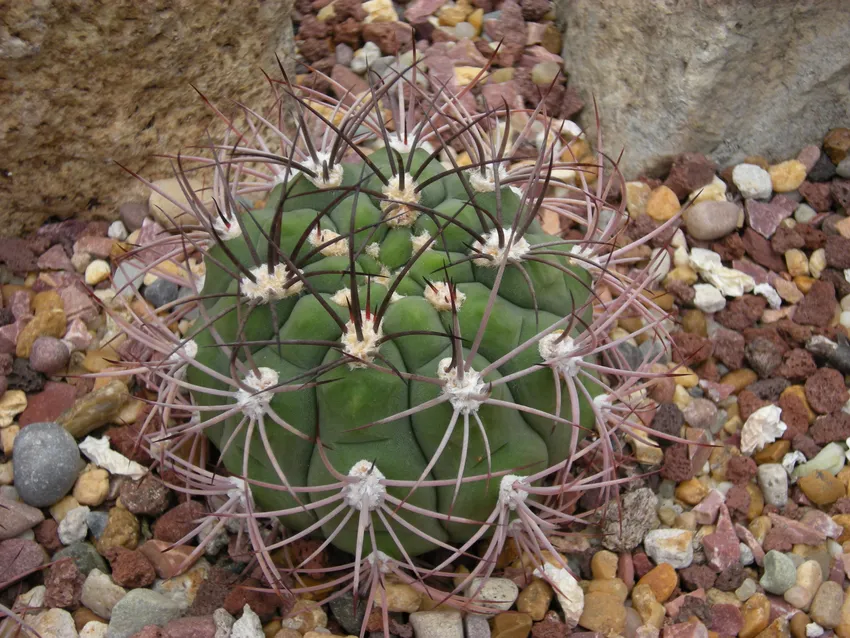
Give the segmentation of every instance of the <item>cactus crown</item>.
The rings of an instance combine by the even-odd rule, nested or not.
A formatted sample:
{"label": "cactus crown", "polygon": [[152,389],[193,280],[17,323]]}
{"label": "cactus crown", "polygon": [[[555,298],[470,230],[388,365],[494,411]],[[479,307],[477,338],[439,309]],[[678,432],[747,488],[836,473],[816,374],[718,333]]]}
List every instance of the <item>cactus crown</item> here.
{"label": "cactus crown", "polygon": [[[387,572],[451,603],[473,578],[490,575],[509,538],[530,555],[556,551],[557,535],[576,521],[574,504],[586,488],[615,489],[619,433],[643,428],[635,413],[644,386],[642,375],[625,371],[617,340],[609,337],[619,318],[640,316],[646,332],[657,330],[660,313],[640,294],[650,281],[645,270],[628,270],[630,246],[616,246],[625,215],[607,204],[602,156],[578,155],[588,144],[564,123],[503,104],[470,113],[467,91],[426,91],[416,82],[417,63],[390,79],[378,80],[368,93],[336,100],[285,81],[269,81],[279,101],[270,115],[242,107],[239,120],[216,111],[228,126],[224,140],[199,154],[173,158],[183,197],[171,202],[198,221],[159,241],[155,260],[136,250],[124,262],[155,273],[163,261],[203,254],[205,275],[176,277],[194,293],[143,317],[128,304],[123,326],[147,351],[138,368],[159,396],[148,422],[148,440],[164,466],[182,476],[185,491],[213,498],[221,514],[246,530],[269,586],[299,589],[314,560],[333,546],[353,556],[322,572],[338,573],[337,591],[374,592]],[[481,556],[465,583],[437,594],[430,579],[450,574],[452,563],[476,550]],[[276,550],[315,538],[314,551],[283,568]],[[213,442],[219,462],[213,472],[184,450],[202,448],[205,438]],[[544,232],[539,220],[543,210],[562,220],[570,238]],[[167,326],[184,317],[195,320],[179,337]],[[284,117],[283,97],[295,104],[292,122]],[[438,558],[424,562],[415,558],[433,550]],[[199,174],[207,176],[200,189],[190,180]]]}

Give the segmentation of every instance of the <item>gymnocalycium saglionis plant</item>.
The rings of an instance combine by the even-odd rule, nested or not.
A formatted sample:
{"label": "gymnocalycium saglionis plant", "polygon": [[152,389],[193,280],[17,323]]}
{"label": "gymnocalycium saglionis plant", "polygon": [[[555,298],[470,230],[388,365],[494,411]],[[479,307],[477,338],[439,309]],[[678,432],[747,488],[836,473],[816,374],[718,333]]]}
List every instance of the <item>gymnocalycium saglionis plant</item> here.
{"label": "gymnocalycium saglionis plant", "polygon": [[[153,396],[144,424],[145,443],[174,488],[206,501],[211,513],[198,523],[196,555],[216,541],[225,525],[247,544],[266,588],[323,602],[347,594],[382,609],[386,628],[386,580],[400,581],[445,604],[481,609],[475,596],[487,578],[516,560],[567,597],[578,595],[564,557],[565,537],[593,520],[577,510],[580,496],[599,489],[598,503],[616,497],[624,441],[644,440],[647,387],[658,373],[656,350],[629,368],[620,347],[625,342],[664,339],[663,317],[648,291],[664,252],[650,252],[649,242],[671,224],[635,242],[625,237],[626,206],[609,204],[608,190],[620,176],[574,124],[508,104],[475,104],[470,90],[423,83],[423,60],[382,78],[370,72],[370,90],[355,96],[327,77],[339,100],[283,79],[269,79],[276,106],[263,114],[238,103],[231,114],[212,107],[226,129],[219,141],[171,157],[178,189],[169,192],[148,181],[162,205],[160,217],[181,214],[183,222],[123,256],[115,277],[124,306],[112,315],[134,344],[125,362]],[[152,274],[173,281],[189,292],[156,310],[143,306],[136,284]]]}

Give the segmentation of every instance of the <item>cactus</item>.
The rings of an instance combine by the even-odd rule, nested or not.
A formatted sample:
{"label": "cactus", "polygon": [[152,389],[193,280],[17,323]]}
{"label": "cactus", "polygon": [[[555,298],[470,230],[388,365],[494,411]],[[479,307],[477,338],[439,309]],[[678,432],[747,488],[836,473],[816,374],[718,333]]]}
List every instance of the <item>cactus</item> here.
{"label": "cactus", "polygon": [[[369,590],[370,605],[387,572],[451,603],[461,601],[471,579],[489,576],[510,539],[527,555],[556,557],[557,569],[567,568],[555,546],[558,534],[583,520],[574,513],[576,500],[589,488],[615,494],[622,435],[640,436],[642,403],[650,374],[627,370],[617,345],[637,334],[658,335],[661,312],[643,293],[653,279],[652,264],[634,269],[636,243],[623,243],[624,210],[606,203],[611,180],[602,154],[591,155],[583,135],[568,124],[504,104],[471,114],[464,106],[469,92],[427,91],[418,86],[417,63],[359,95],[336,100],[284,80],[270,81],[279,105],[265,116],[243,106],[238,118],[215,111],[227,126],[223,140],[200,153],[172,158],[183,197],[159,193],[198,222],[128,254],[119,268],[131,269],[130,280],[152,272],[186,285],[193,292],[152,314],[129,303],[115,318],[139,346],[130,365],[158,395],[146,422],[148,445],[164,467],[181,476],[184,490],[214,501],[219,517],[203,521],[205,539],[233,522],[247,532],[268,585],[298,590],[293,574],[316,574],[311,561],[333,546],[351,557],[337,561],[336,592]],[[463,583],[437,594],[429,578],[448,575],[455,560],[477,551],[481,557]],[[311,550],[283,568],[277,553],[307,539],[316,539]],[[570,238],[542,230],[542,212],[562,220]],[[620,319],[639,317],[638,331],[610,336]],[[183,263],[184,273],[162,270],[169,258]],[[180,336],[170,329],[181,319],[194,319]],[[195,255],[203,255],[205,273],[192,264]],[[284,97],[295,105],[287,120]],[[203,454],[208,439],[216,451]]]}

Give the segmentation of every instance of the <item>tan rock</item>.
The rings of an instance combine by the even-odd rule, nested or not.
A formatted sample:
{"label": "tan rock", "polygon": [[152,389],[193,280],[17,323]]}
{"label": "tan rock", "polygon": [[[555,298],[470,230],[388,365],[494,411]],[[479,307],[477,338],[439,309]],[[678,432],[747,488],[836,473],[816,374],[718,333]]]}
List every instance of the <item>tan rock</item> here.
{"label": "tan rock", "polygon": [[585,598],[585,603],[582,615],[579,620],[579,625],[591,631],[597,631],[607,635],[622,634],[625,628],[626,612],[624,604],[614,595],[602,593],[589,593]]}
{"label": "tan rock", "polygon": [[[4,86],[0,111],[4,140],[4,166],[14,167],[14,179],[7,180],[0,194],[2,236],[17,236],[39,227],[48,216],[90,218],[106,215],[116,217],[119,203],[147,199],[148,189],[111,163],[117,160],[150,179],[171,176],[171,164],[156,157],[157,153],[176,152],[186,146],[205,142],[205,132],[213,117],[210,109],[191,89],[193,83],[213,102],[226,108],[225,100],[236,99],[263,110],[275,100],[258,68],[276,69],[275,52],[286,65],[292,65],[291,0],[235,5],[196,4],[166,0],[155,5],[119,0],[103,5],[34,4],[31,0],[12,0],[4,4],[3,68]],[[216,38],[197,38],[195,34],[215,31]]]}
{"label": "tan rock", "polygon": [[701,502],[709,492],[708,488],[700,481],[696,477],[679,483],[675,491],[675,497],[681,501],[689,505],[694,506]]}
{"label": "tan rock", "polygon": [[96,547],[99,553],[104,554],[108,549],[119,546],[129,549],[137,549],[140,537],[140,523],[136,516],[122,507],[113,507],[109,512],[107,524],[101,536],[96,543]]}
{"label": "tan rock", "polygon": [[387,607],[389,612],[397,612],[412,613],[418,611],[421,605],[422,594],[410,585],[403,583],[388,583],[386,587],[387,601]]}
{"label": "tan rock", "polygon": [[637,585],[648,585],[659,603],[665,603],[675,589],[678,584],[678,575],[675,569],[669,563],[661,563],[648,572],[638,581]]}
{"label": "tan rock", "polygon": [[600,550],[595,553],[591,560],[591,570],[594,579],[609,579],[616,578],[619,564],[619,558],[615,553],[607,550]]}
{"label": "tan rock", "polygon": [[37,338],[44,336],[59,338],[65,334],[66,324],[66,317],[64,311],[60,308],[54,308],[36,314],[32,319],[19,333],[16,345],[16,356],[25,358],[29,357],[32,345]]}
{"label": "tan rock", "polygon": [[775,192],[782,193],[793,191],[797,189],[806,178],[806,167],[799,160],[793,159],[769,167],[768,171],[770,175],[773,189]]}
{"label": "tan rock", "polygon": [[628,597],[628,589],[623,581],[617,577],[613,579],[608,579],[592,580],[587,584],[586,593],[599,593],[608,594],[617,598],[624,603]]}
{"label": "tan rock", "polygon": [[660,186],[652,191],[646,203],[646,213],[651,217],[657,221],[667,221],[677,214],[681,208],[679,202],[678,198],[672,190],[666,186]]}
{"label": "tan rock", "polygon": [[766,596],[760,592],[751,596],[743,606],[742,610],[743,620],[743,626],[739,633],[739,638],[753,638],[766,629],[769,623],[770,613],[770,603]]}
{"label": "tan rock", "polygon": [[666,614],[666,609],[656,598],[651,588],[648,584],[644,584],[638,583],[632,591],[632,605],[638,612],[644,624],[650,625],[660,630],[663,625]]}
{"label": "tan rock", "polygon": [[75,483],[72,494],[80,504],[94,507],[102,504],[106,499],[109,489],[109,473],[104,469],[93,467],[80,475]]}
{"label": "tan rock", "polygon": [[15,416],[23,412],[26,408],[28,404],[26,394],[20,390],[8,390],[0,398],[0,428],[5,428],[12,424]]}
{"label": "tan rock", "polygon": [[634,217],[641,215],[646,213],[647,203],[652,192],[651,188],[647,183],[636,181],[626,182],[626,203],[629,214]]}
{"label": "tan rock", "polygon": [[826,471],[818,470],[799,479],[798,484],[802,490],[813,503],[823,506],[830,505],[840,498],[846,496],[847,489],[844,483],[835,476]]}
{"label": "tan rock", "polygon": [[535,621],[539,621],[543,619],[550,605],[554,594],[551,586],[543,580],[535,578],[520,593],[517,599],[517,610],[527,614]]}
{"label": "tan rock", "polygon": [[492,638],[527,638],[532,627],[533,622],[531,616],[525,613],[508,611],[500,613],[493,618],[491,622],[491,634]]}
{"label": "tan rock", "polygon": [[836,164],[840,163],[847,155],[850,150],[850,129],[846,128],[836,128],[829,131],[824,138],[823,145],[824,150],[831,160]]}

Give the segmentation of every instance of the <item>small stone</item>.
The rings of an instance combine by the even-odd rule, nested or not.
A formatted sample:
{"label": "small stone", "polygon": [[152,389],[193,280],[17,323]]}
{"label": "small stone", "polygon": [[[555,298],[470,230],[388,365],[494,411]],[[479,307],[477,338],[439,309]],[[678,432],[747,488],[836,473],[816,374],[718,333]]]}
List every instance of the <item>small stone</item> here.
{"label": "small stone", "polygon": [[766,170],[753,164],[742,163],[735,166],[732,172],[732,180],[744,198],[751,199],[765,199],[769,198],[773,190],[771,176]]}
{"label": "small stone", "polygon": [[30,364],[33,370],[49,375],[52,375],[64,369],[68,363],[70,356],[70,351],[63,341],[55,337],[43,336],[37,338],[33,343],[30,353]]}
{"label": "small stone", "polygon": [[153,566],[143,553],[137,550],[128,550],[122,547],[116,547],[107,551],[106,555],[110,562],[112,570],[112,578],[119,586],[131,589],[150,586],[157,577]]}
{"label": "small stone", "polygon": [[669,220],[678,213],[681,207],[677,196],[671,189],[665,186],[660,186],[654,189],[647,200],[646,211],[649,216],[657,221],[663,222]]}
{"label": "small stone", "polygon": [[809,614],[812,620],[827,629],[835,629],[841,622],[841,610],[844,600],[844,592],[840,584],[829,580],[820,585],[811,604]]}
{"label": "small stone", "polygon": [[207,513],[205,508],[199,501],[187,501],[168,511],[157,520],[153,526],[154,538],[174,544],[201,525],[201,520]]}
{"label": "small stone", "polygon": [[632,218],[646,213],[647,202],[653,189],[645,182],[633,181],[626,183],[626,199],[627,209]]}
{"label": "small stone", "polygon": [[600,550],[595,553],[591,560],[591,570],[594,579],[612,579],[617,577],[619,559],[617,555],[610,551],[604,550]]}
{"label": "small stone", "polygon": [[89,263],[85,270],[84,278],[86,283],[91,286],[95,286],[109,278],[111,274],[111,268],[108,262],[100,259],[96,259]]}
{"label": "small stone", "polygon": [[819,470],[817,470],[798,480],[798,485],[810,500],[817,505],[824,506],[830,505],[840,498],[847,496],[847,489],[845,485],[841,480],[829,473]]}
{"label": "small stone", "polygon": [[780,193],[795,191],[806,178],[807,170],[805,165],[800,161],[793,159],[771,166],[768,170],[771,179],[773,191]]}
{"label": "small stone", "polygon": [[73,486],[82,465],[76,442],[62,427],[55,423],[33,423],[24,428],[15,439],[14,450],[14,465],[15,487],[24,502],[35,507],[46,507],[54,504],[67,494]]}
{"label": "small stone", "polygon": [[496,610],[506,611],[512,607],[518,596],[519,592],[517,585],[512,581],[506,578],[490,578],[485,581],[479,578],[475,578],[466,586],[465,594],[470,600],[474,600],[476,604]]}
{"label": "small stone", "polygon": [[[161,627],[181,615],[180,607],[162,595],[147,589],[136,589],[129,592],[113,607],[109,627],[109,638],[129,638],[149,624]],[[235,631],[231,637],[236,638]],[[256,638],[255,633],[251,638]]]}
{"label": "small stone", "polygon": [[739,563],[740,557],[740,545],[733,525],[727,507],[723,504],[720,509],[717,525],[714,532],[703,537],[702,542],[706,558],[709,566],[720,572],[724,571],[733,565]]}
{"label": "small stone", "polygon": [[93,569],[86,578],[82,588],[81,602],[89,609],[104,619],[110,620],[114,606],[127,595],[127,591],[114,583],[111,577],[97,569]]}
{"label": "small stone", "polygon": [[90,468],[79,476],[74,486],[72,494],[77,501],[82,505],[87,505],[93,507],[101,505],[106,499],[109,489],[109,475],[107,471],[99,468]]}
{"label": "small stone", "polygon": [[743,625],[738,635],[741,638],[753,638],[767,628],[770,621],[770,602],[764,594],[757,593],[749,598],[742,608],[743,621]]}
{"label": "small stone", "polygon": [[139,542],[140,534],[140,523],[136,517],[125,509],[118,507],[114,507],[109,510],[109,517],[106,528],[96,544],[98,550],[103,556],[110,549],[117,547],[123,547],[131,550],[136,548]]}
{"label": "small stone", "polygon": [[59,525],[58,532],[60,541],[65,545],[71,544],[85,540],[88,534],[87,516],[91,510],[86,506],[80,506],[72,509],[65,515]]}
{"label": "small stone", "polygon": [[804,609],[808,608],[815,594],[823,581],[822,570],[818,562],[813,560],[806,561],[797,568],[796,584],[784,593],[784,597],[785,601],[793,605],[799,609]]}
{"label": "small stone", "polygon": [[533,579],[520,593],[517,599],[517,607],[518,611],[528,614],[533,620],[538,621],[543,619],[547,610],[548,610],[553,597],[553,591],[551,586],[543,580],[537,579]]}
{"label": "small stone", "polygon": [[806,397],[811,408],[817,413],[826,414],[839,410],[848,400],[848,393],[844,383],[843,375],[836,370],[829,368],[821,368],[805,382],[805,389]]}
{"label": "small stone", "polygon": [[543,86],[547,87],[553,83],[562,72],[561,65],[556,62],[549,61],[547,62],[540,62],[533,67],[531,73],[531,78],[533,83],[538,86]]}
{"label": "small stone", "polygon": [[531,630],[533,622],[531,616],[525,613],[519,612],[502,612],[493,618],[492,625],[492,638],[526,638]]}
{"label": "small stone", "polygon": [[766,553],[764,560],[764,574],[759,582],[765,590],[773,594],[782,595],[796,583],[796,567],[790,558],[784,554],[774,550],[772,550]]}
{"label": "small stone", "polygon": [[47,556],[44,549],[38,544],[33,541],[22,538],[13,538],[0,542],[0,563],[3,567],[3,577],[5,582],[14,582],[25,573],[37,569],[47,562]]}
{"label": "small stone", "polygon": [[159,308],[176,300],[179,293],[179,288],[177,284],[163,278],[159,278],[144,288],[144,298],[155,308]]}
{"label": "small stone", "polygon": [[148,207],[146,203],[138,202],[127,202],[119,206],[119,216],[125,227],[131,232],[140,229],[144,221],[148,215]]}
{"label": "small stone", "polygon": [[64,609],[55,608],[43,611],[39,613],[31,619],[27,617],[26,621],[34,633],[26,632],[27,637],[35,635],[52,638],[77,638],[78,635],[72,615]]}
{"label": "small stone", "polygon": [[104,573],[109,571],[106,561],[98,554],[96,550],[90,543],[80,542],[68,546],[60,550],[54,554],[53,558],[54,562],[67,557],[71,557],[82,574],[86,577],[93,569],[97,569]]}
{"label": "small stone", "polygon": [[122,486],[120,494],[121,502],[128,511],[138,515],[159,516],[167,509],[170,499],[171,490],[149,472],[140,481],[128,481]]}
{"label": "small stone", "polygon": [[98,428],[111,422],[120,411],[129,398],[129,392],[126,384],[118,380],[113,380],[106,385],[78,399],[70,410],[64,413],[57,421],[75,438],[81,438]]}
{"label": "small stone", "polygon": [[648,555],[658,564],[663,562],[668,563],[676,569],[687,567],[693,560],[693,532],[687,530],[671,529],[660,529],[650,531],[643,541]]}
{"label": "small stone", "polygon": [[0,512],[2,512],[2,517],[0,517],[0,540],[6,540],[17,536],[31,529],[44,520],[44,515],[40,510],[19,501],[0,496]]}
{"label": "small stone", "polygon": [[409,619],[414,631],[415,636],[423,638],[464,638],[464,631],[461,613],[454,611],[420,611],[410,615]]}
{"label": "small stone", "polygon": [[723,310],[726,306],[726,300],[722,293],[714,286],[710,284],[695,284],[693,288],[695,295],[693,299],[693,303],[695,307],[706,313],[714,313]]}
{"label": "small stone", "polygon": [[626,616],[626,610],[622,601],[614,595],[604,593],[595,592],[585,595],[584,609],[579,621],[579,625],[591,631],[596,631],[607,635],[622,634],[625,628]]}
{"label": "small stone", "polygon": [[764,496],[764,499],[767,504],[780,508],[784,507],[788,499],[788,475],[783,466],[777,463],[767,463],[759,466],[757,472],[758,482]]}
{"label": "small stone", "polygon": [[648,572],[638,581],[637,585],[648,585],[652,591],[655,598],[658,602],[662,603],[666,602],[678,585],[678,576],[673,566],[666,562],[662,562]]}
{"label": "small stone", "polygon": [[66,331],[66,316],[64,311],[61,307],[48,309],[38,313],[23,328],[18,335],[15,350],[16,357],[29,358],[33,344],[39,337],[46,336],[60,338]]}
{"label": "small stone", "polygon": [[834,128],[828,132],[824,138],[823,145],[824,152],[829,157],[833,164],[838,164],[845,159],[850,151],[850,129],[846,128]]}
{"label": "small stone", "polygon": [[[621,498],[621,505],[615,501],[608,504],[605,513],[602,544],[607,549],[614,551],[631,551],[641,543],[648,531],[659,525],[656,510],[658,499],[651,489],[644,487],[629,492]],[[620,506],[628,515],[621,516]]]}
{"label": "small stone", "polygon": [[689,235],[695,239],[706,241],[719,239],[734,231],[737,226],[741,213],[740,207],[732,202],[720,201],[701,201],[687,208],[683,213],[684,222]]}

